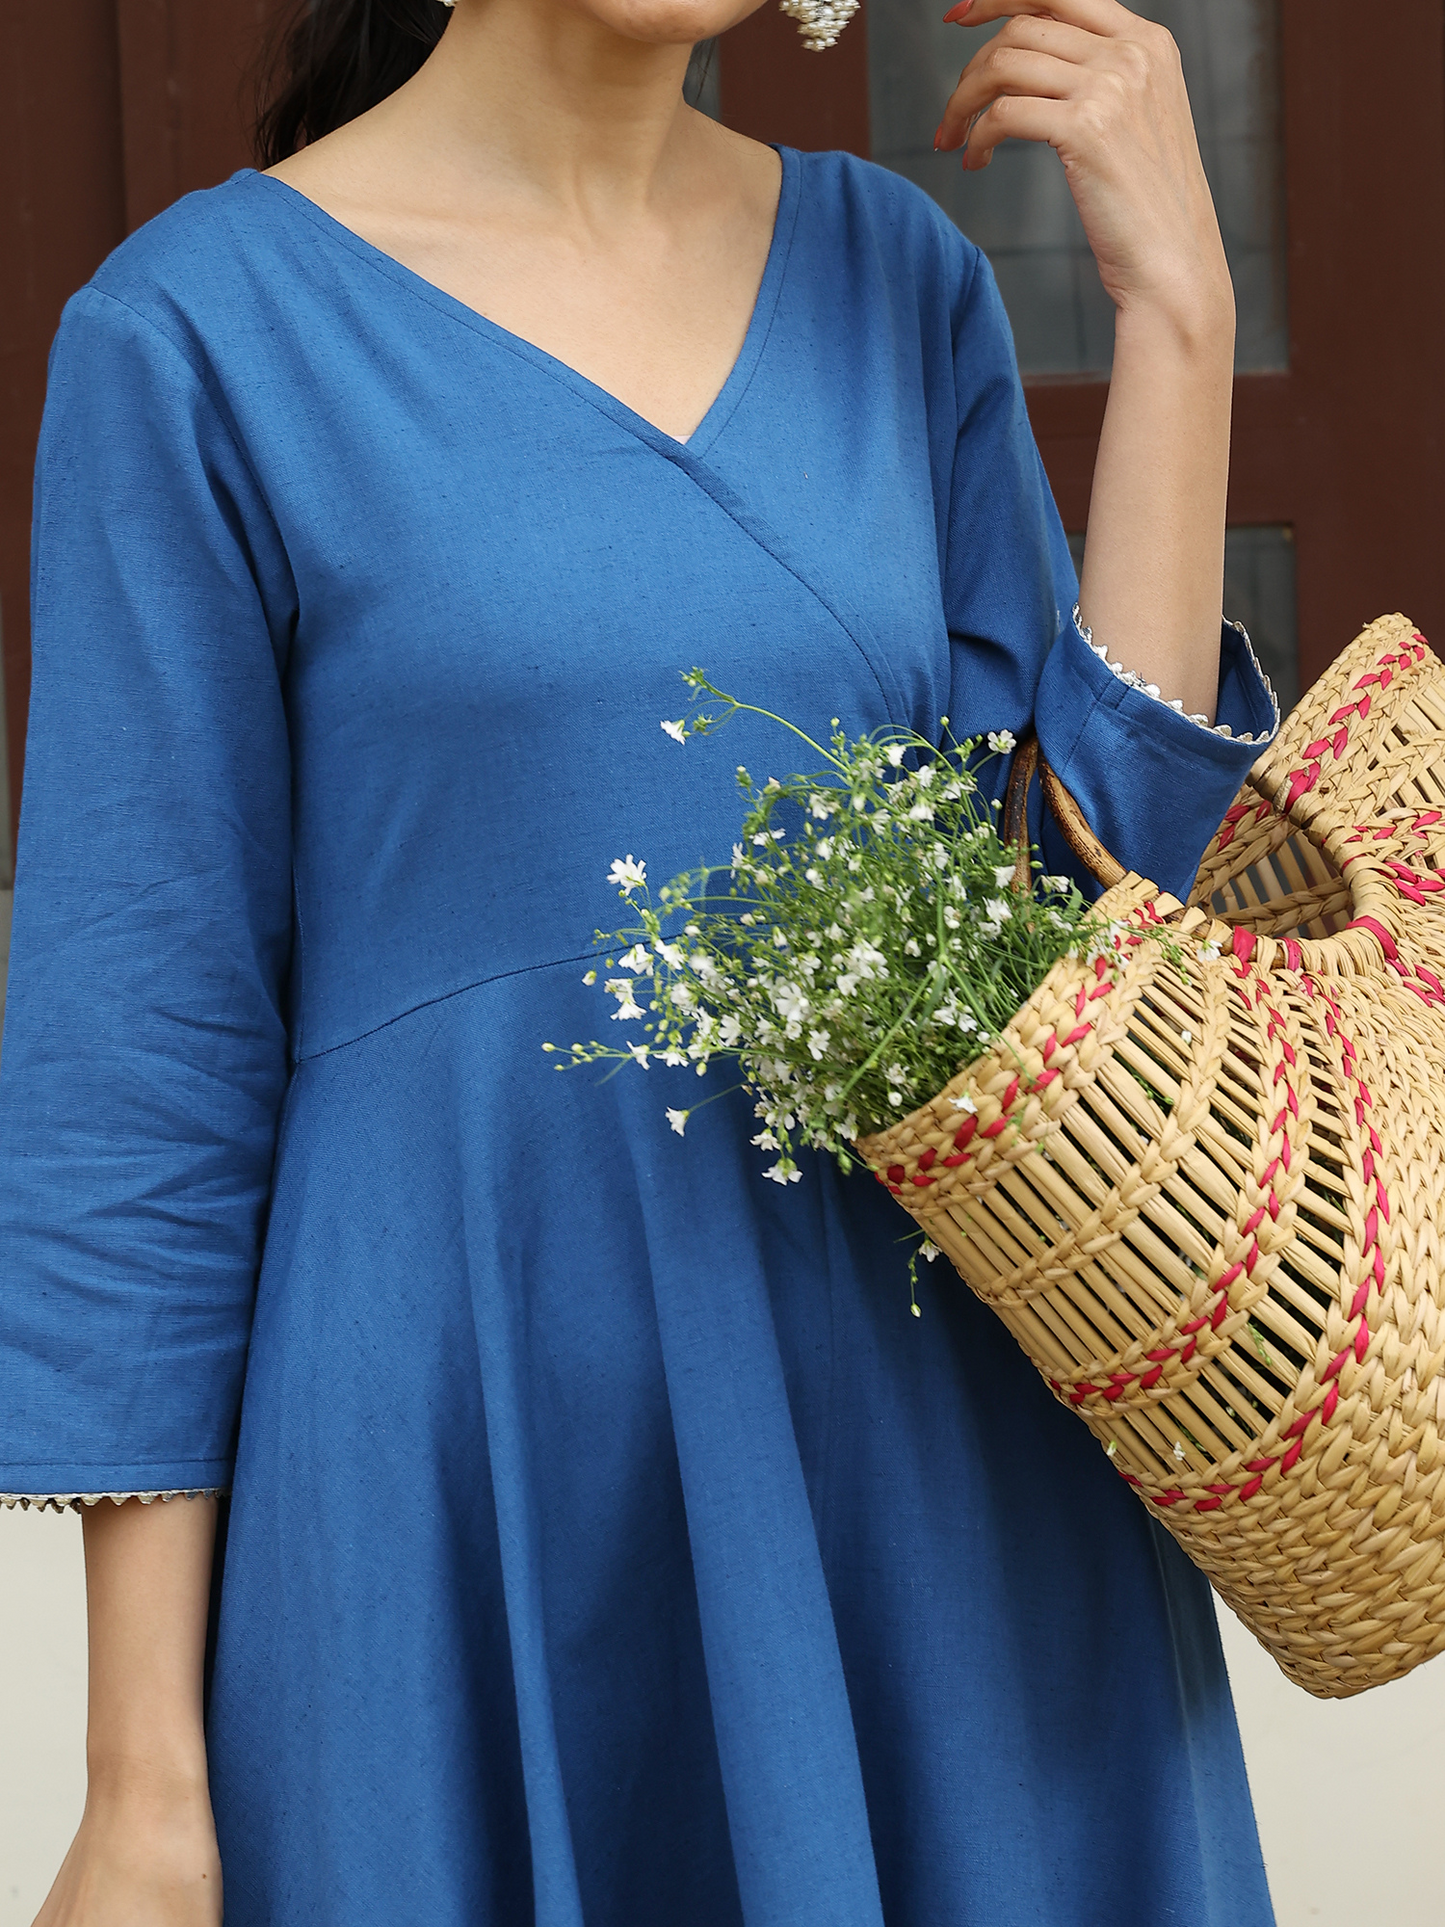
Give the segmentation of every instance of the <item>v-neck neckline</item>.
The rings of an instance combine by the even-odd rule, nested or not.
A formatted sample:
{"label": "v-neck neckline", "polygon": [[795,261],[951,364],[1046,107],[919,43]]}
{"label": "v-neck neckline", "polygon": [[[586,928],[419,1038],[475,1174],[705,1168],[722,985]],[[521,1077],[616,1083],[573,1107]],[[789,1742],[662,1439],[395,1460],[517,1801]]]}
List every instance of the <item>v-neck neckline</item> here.
{"label": "v-neck neckline", "polygon": [[745,393],[757,369],[776,311],[796,225],[799,196],[799,157],[794,149],[776,146],[782,168],[779,196],[768,253],[741,348],[723,383],[695,429],[685,438],[675,437],[565,361],[496,322],[357,233],[289,183],[251,168],[240,170],[231,179],[275,191],[299,213],[340,244],[425,302],[528,362],[661,449],[701,456],[714,444]]}

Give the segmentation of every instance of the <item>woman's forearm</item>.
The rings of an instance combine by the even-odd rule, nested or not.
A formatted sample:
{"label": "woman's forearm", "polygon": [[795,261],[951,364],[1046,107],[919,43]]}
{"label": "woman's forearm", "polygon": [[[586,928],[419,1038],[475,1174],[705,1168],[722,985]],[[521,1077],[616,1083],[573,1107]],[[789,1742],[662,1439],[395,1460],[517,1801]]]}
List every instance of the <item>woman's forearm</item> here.
{"label": "woman's forearm", "polygon": [[1218,678],[1234,339],[1233,296],[1226,280],[1201,292],[1186,320],[1161,309],[1118,314],[1115,363],[1094,478],[1080,600],[1082,616],[1113,660],[1158,686],[1166,699],[1182,699],[1185,711],[1214,717]]}
{"label": "woman's forearm", "polygon": [[89,1701],[87,1751],[92,1799],[167,1797],[206,1786],[202,1682],[216,1518],[215,1500],[180,1498],[144,1506],[134,1499],[118,1506],[105,1501],[86,1511],[84,1526],[89,1632]]}
{"label": "woman's forearm", "polygon": [[178,1498],[145,1506],[133,1499],[118,1506],[105,1499],[86,1511],[84,1523],[89,1631],[88,1789],[82,1823],[34,1927],[150,1927],[220,1927],[223,1885],[209,1796],[202,1708],[203,1671],[216,1517],[214,1500]]}

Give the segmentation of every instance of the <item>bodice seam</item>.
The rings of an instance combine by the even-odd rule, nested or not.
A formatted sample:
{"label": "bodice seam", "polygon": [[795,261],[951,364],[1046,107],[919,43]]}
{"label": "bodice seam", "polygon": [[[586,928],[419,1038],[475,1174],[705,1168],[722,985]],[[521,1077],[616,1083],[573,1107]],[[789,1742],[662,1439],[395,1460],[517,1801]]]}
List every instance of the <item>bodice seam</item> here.
{"label": "bodice seam", "polygon": [[595,949],[574,956],[526,965],[492,974],[425,999],[353,1036],[294,1057],[297,1070],[303,1065],[350,1048],[424,1010],[495,983],[538,972],[566,967],[573,964],[596,962],[598,955]]}

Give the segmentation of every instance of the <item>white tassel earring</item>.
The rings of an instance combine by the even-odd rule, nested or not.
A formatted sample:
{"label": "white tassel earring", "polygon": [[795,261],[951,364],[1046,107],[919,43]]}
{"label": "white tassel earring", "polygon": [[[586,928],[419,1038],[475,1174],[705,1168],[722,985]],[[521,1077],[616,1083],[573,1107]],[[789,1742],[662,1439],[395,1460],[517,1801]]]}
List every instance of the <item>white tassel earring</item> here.
{"label": "white tassel earring", "polygon": [[781,11],[795,20],[807,51],[821,51],[834,46],[843,28],[858,10],[859,0],[781,0]]}

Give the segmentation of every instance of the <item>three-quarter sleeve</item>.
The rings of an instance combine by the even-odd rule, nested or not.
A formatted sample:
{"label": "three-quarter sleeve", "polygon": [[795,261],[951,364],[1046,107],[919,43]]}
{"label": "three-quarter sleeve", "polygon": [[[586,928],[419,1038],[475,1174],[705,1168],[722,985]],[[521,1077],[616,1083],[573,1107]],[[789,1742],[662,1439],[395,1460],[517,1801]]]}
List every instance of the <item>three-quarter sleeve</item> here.
{"label": "three-quarter sleeve", "polygon": [[[1126,866],[1179,896],[1191,885],[1201,856],[1253,764],[1279,726],[1278,706],[1245,635],[1232,624],[1224,624],[1216,723],[1205,727],[1097,653],[1075,619],[1078,579],[1033,436],[1006,315],[988,262],[979,255],[964,286],[953,322],[959,423],[945,536],[944,598],[954,652],[952,715],[963,732],[1036,730],[1043,754],[1075,797],[1102,843]],[[1049,867],[1089,884],[1035,794],[1031,823]]]}
{"label": "three-quarter sleeve", "polygon": [[288,1075],[284,1000],[291,945],[290,775],[281,663],[290,627],[285,553],[221,406],[180,340],[93,287],[69,304],[53,354],[37,474],[33,591],[34,664],[0,1091],[0,1495],[35,1497],[209,1490],[228,1484],[279,1114]]}

